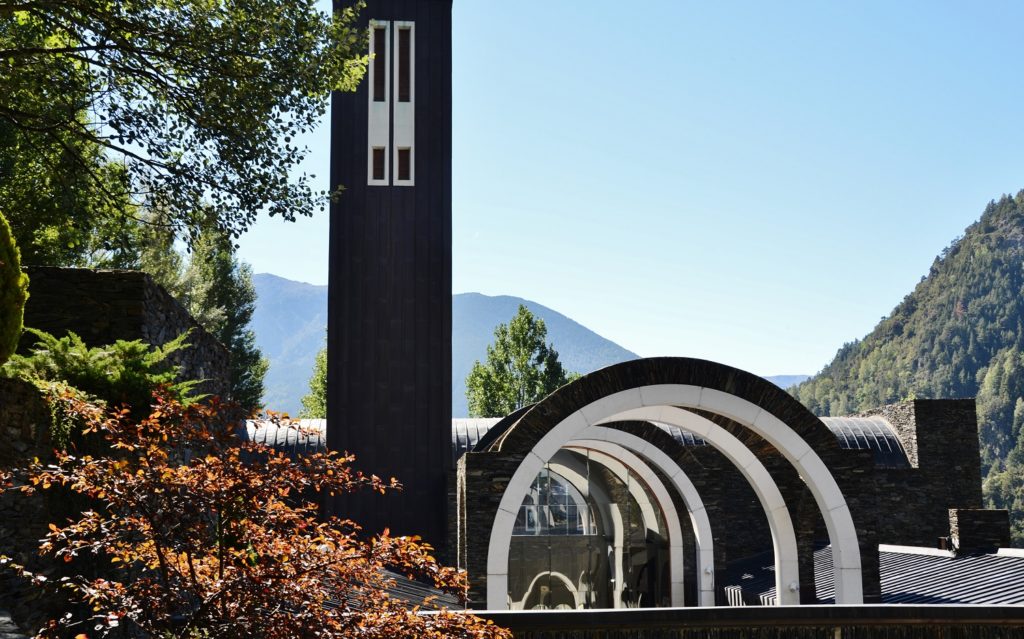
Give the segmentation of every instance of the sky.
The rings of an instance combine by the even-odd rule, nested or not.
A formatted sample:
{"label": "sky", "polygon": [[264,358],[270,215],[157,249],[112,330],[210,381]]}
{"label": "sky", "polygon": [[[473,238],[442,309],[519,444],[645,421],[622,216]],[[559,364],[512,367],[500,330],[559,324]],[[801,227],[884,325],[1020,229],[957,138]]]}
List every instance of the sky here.
{"label": "sky", "polygon": [[[1024,88],[1018,26],[1024,22],[1024,2],[743,2],[560,0],[455,0],[453,13],[453,291],[524,297],[552,308],[641,356],[687,356],[711,359],[763,375],[816,373],[845,342],[864,336],[918,283],[938,253],[978,218],[988,201],[1024,188]],[[260,271],[315,284],[327,284],[327,213],[291,224],[265,218],[240,240],[240,257]],[[327,189],[329,128],[326,122],[306,140],[311,153],[304,167]]]}

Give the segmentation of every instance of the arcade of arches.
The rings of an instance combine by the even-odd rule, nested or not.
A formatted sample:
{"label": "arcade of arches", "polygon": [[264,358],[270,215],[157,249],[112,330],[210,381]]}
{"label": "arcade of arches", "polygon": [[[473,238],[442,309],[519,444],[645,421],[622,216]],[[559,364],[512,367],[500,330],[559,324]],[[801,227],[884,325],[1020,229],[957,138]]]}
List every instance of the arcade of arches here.
{"label": "arcade of arches", "polygon": [[[585,376],[534,405],[500,421],[458,456],[456,497],[456,558],[470,576],[472,605],[492,609],[574,609],[725,604],[726,569],[733,561],[765,551],[772,559],[774,603],[872,603],[880,599],[878,542],[933,545],[946,529],[948,508],[981,508],[977,482],[935,482],[940,449],[977,437],[972,402],[914,402],[860,417],[819,419],[778,387],[752,374],[712,362],[681,357],[629,361]],[[831,565],[815,574],[814,549],[829,544]],[[893,482],[920,488],[923,495],[892,497]],[[929,420],[928,436],[917,424]]]}

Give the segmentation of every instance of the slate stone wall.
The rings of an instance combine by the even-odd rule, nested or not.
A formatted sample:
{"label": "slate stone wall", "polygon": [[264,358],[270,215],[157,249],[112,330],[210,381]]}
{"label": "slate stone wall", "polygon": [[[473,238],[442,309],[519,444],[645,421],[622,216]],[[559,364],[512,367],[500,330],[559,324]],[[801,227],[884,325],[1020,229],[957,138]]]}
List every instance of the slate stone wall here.
{"label": "slate stone wall", "polygon": [[[199,392],[226,396],[229,386],[229,357],[227,349],[195,322],[184,308],[146,274],[134,271],[98,270],[43,267],[26,267],[30,280],[30,297],[25,310],[25,325],[61,336],[73,330],[90,346],[99,346],[117,341],[140,339],[149,344],[163,344],[190,329],[190,347],[176,354],[171,362],[181,368],[180,379],[206,379]],[[62,521],[80,510],[71,496],[48,491],[27,497],[13,490],[0,496],[0,553],[40,574],[56,576],[64,568],[38,556],[38,540],[45,536],[49,522]],[[45,460],[53,454],[50,441],[50,412],[36,387],[20,380],[0,378],[0,468],[21,465],[35,457]],[[63,598],[50,596],[27,586],[7,571],[0,573],[0,599],[23,627],[35,628],[65,606]],[[34,337],[25,335],[19,349],[22,353],[34,346]]]}
{"label": "slate stone wall", "polygon": [[911,467],[902,469],[875,468],[874,479],[877,488],[879,538],[889,544],[937,547],[941,538],[949,534],[949,508],[981,509],[982,503],[979,444],[975,403],[973,399],[954,400],[911,400],[869,411],[862,416],[882,416],[894,427],[906,451]]}
{"label": "slate stone wall", "polygon": [[[181,367],[181,379],[206,379],[199,392],[226,397],[229,387],[229,355],[227,349],[197,323],[183,307],[147,274],[137,271],[84,269],[30,266],[25,268],[30,278],[29,298],[25,311],[24,325],[51,333],[59,337],[72,330],[91,346],[109,344],[119,339],[130,340],[140,339],[149,344],[161,345],[190,329],[189,348],[179,352],[172,359],[172,363]],[[33,345],[35,339],[26,333],[18,349],[23,352]]]}
{"label": "slate stone wall", "polygon": [[[36,457],[45,461],[53,453],[50,444],[50,412],[36,386],[16,379],[0,378],[0,468],[20,465]],[[49,523],[56,520],[51,497],[40,492],[28,497],[12,489],[0,495],[0,554],[7,555],[15,562],[48,576],[53,576],[56,570],[54,563],[38,556],[38,540],[45,536]],[[47,596],[37,589],[30,588],[10,571],[1,571],[0,576],[0,606],[7,607],[23,627],[37,627],[59,609],[64,601],[59,597]]]}
{"label": "slate stone wall", "polygon": [[471,452],[464,455],[459,461],[457,470],[459,491],[458,511],[459,515],[458,538],[458,567],[467,570],[470,582],[469,597],[471,607],[481,608],[486,606],[487,556],[491,531],[503,493],[513,475],[525,456],[520,454],[480,453]]}
{"label": "slate stone wall", "polygon": [[949,509],[949,529],[952,545],[958,554],[988,553],[1010,545],[1010,537],[1009,514],[1007,510],[971,509]]}

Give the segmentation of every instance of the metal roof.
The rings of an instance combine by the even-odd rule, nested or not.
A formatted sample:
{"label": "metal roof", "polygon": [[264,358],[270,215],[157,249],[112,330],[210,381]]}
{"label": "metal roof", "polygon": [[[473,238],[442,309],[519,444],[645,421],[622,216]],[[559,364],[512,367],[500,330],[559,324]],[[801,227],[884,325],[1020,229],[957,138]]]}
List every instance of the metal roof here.
{"label": "metal roof", "polygon": [[[882,604],[976,604],[991,605],[1024,604],[1024,552],[1001,550],[995,554],[978,554],[955,556],[950,552],[925,548],[881,545],[880,550],[880,567]],[[773,605],[776,597],[774,583],[775,575],[771,553],[764,553],[729,564],[724,590],[730,605]],[[831,546],[814,551],[816,589],[819,603],[834,603]]]}
{"label": "metal roof", "polygon": [[453,418],[452,423],[451,439],[452,461],[452,467],[454,468],[459,458],[465,453],[473,449],[476,445],[492,427],[502,420],[502,418]]}
{"label": "metal roof", "polygon": [[910,468],[904,448],[892,425],[885,419],[879,416],[870,417],[820,417],[821,421],[834,433],[841,448],[846,449],[870,449],[873,453],[876,466],[890,468]]}
{"label": "metal roof", "polygon": [[[876,466],[892,468],[905,468],[909,466],[905,452],[891,425],[881,417],[823,417],[822,420],[836,436],[841,448],[848,449],[868,449],[873,450]],[[280,427],[272,422],[260,420],[247,420],[244,433],[240,431],[240,436],[244,439],[266,444],[289,454],[298,454],[324,451],[326,447],[326,419],[303,419],[297,421],[299,428]],[[451,441],[451,456],[453,468],[459,458],[487,436],[487,432],[507,418],[456,418],[452,420]],[[655,424],[683,446],[703,446],[707,443],[698,436],[674,426],[663,424]]]}
{"label": "metal roof", "polygon": [[239,439],[264,444],[291,455],[309,454],[326,451],[326,419],[302,419],[295,421],[295,426],[279,425],[275,422],[262,420],[246,420],[245,428],[238,431]]}

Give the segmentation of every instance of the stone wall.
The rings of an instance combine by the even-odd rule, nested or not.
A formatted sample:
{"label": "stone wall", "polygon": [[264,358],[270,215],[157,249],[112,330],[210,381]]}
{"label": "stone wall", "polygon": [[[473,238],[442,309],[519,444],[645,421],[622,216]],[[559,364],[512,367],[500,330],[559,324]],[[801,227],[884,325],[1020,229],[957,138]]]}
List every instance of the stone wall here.
{"label": "stone wall", "polygon": [[[15,379],[0,378],[0,467],[9,467],[22,464],[36,457],[46,461],[52,453],[50,446],[50,413],[39,392],[34,385]],[[29,497],[12,490],[0,495],[0,553],[36,572],[52,576],[56,569],[52,562],[40,557],[37,551],[39,540],[45,536],[50,522],[57,520],[49,495],[38,493]],[[40,590],[29,587],[9,570],[0,573],[0,605],[10,609],[15,619],[25,627],[37,627],[59,609],[63,601],[43,594]]]}
{"label": "stone wall", "polygon": [[879,538],[889,544],[937,547],[939,539],[949,534],[949,508],[980,509],[982,504],[979,446],[975,403],[973,399],[955,400],[914,400],[878,408],[863,415],[881,415],[892,425],[905,449],[912,468],[895,469],[875,468],[874,479],[877,489]]}
{"label": "stone wall", "polygon": [[[171,362],[180,368],[180,379],[206,379],[198,390],[203,393],[226,395],[229,388],[229,356],[226,348],[194,321],[186,310],[149,276],[137,271],[94,270],[41,267],[26,267],[30,280],[30,298],[25,310],[25,325],[61,336],[72,330],[91,346],[100,346],[119,340],[140,340],[153,345],[161,345],[190,330],[189,347],[175,354]],[[37,555],[38,541],[45,536],[49,522],[60,522],[82,510],[72,496],[51,490],[27,497],[14,490],[0,496],[0,552],[36,572],[53,577],[65,568]],[[50,412],[36,387],[20,380],[0,378],[0,468],[21,465],[35,457],[45,460],[53,454],[49,438],[51,421]],[[0,600],[23,627],[35,628],[63,608],[64,600],[28,587],[9,572],[0,573]],[[18,349],[23,353],[34,345],[34,337],[26,334]]]}
{"label": "stone wall", "polygon": [[1010,546],[1010,537],[1009,514],[1007,510],[971,509],[949,509],[949,529],[952,545],[958,554],[983,553],[991,553],[997,549]]}
{"label": "stone wall", "polygon": [[[181,379],[206,379],[199,389],[202,393],[225,396],[229,389],[229,355],[227,349],[197,323],[184,308],[147,274],[138,271],[81,269],[49,267],[25,267],[30,279],[29,291],[30,295],[25,311],[24,325],[51,333],[59,337],[72,330],[91,346],[99,346],[119,340],[141,340],[150,344],[161,345],[190,329],[189,348],[179,352],[172,359],[172,363],[181,368]],[[23,352],[32,346],[34,338],[27,333],[18,349]]]}

